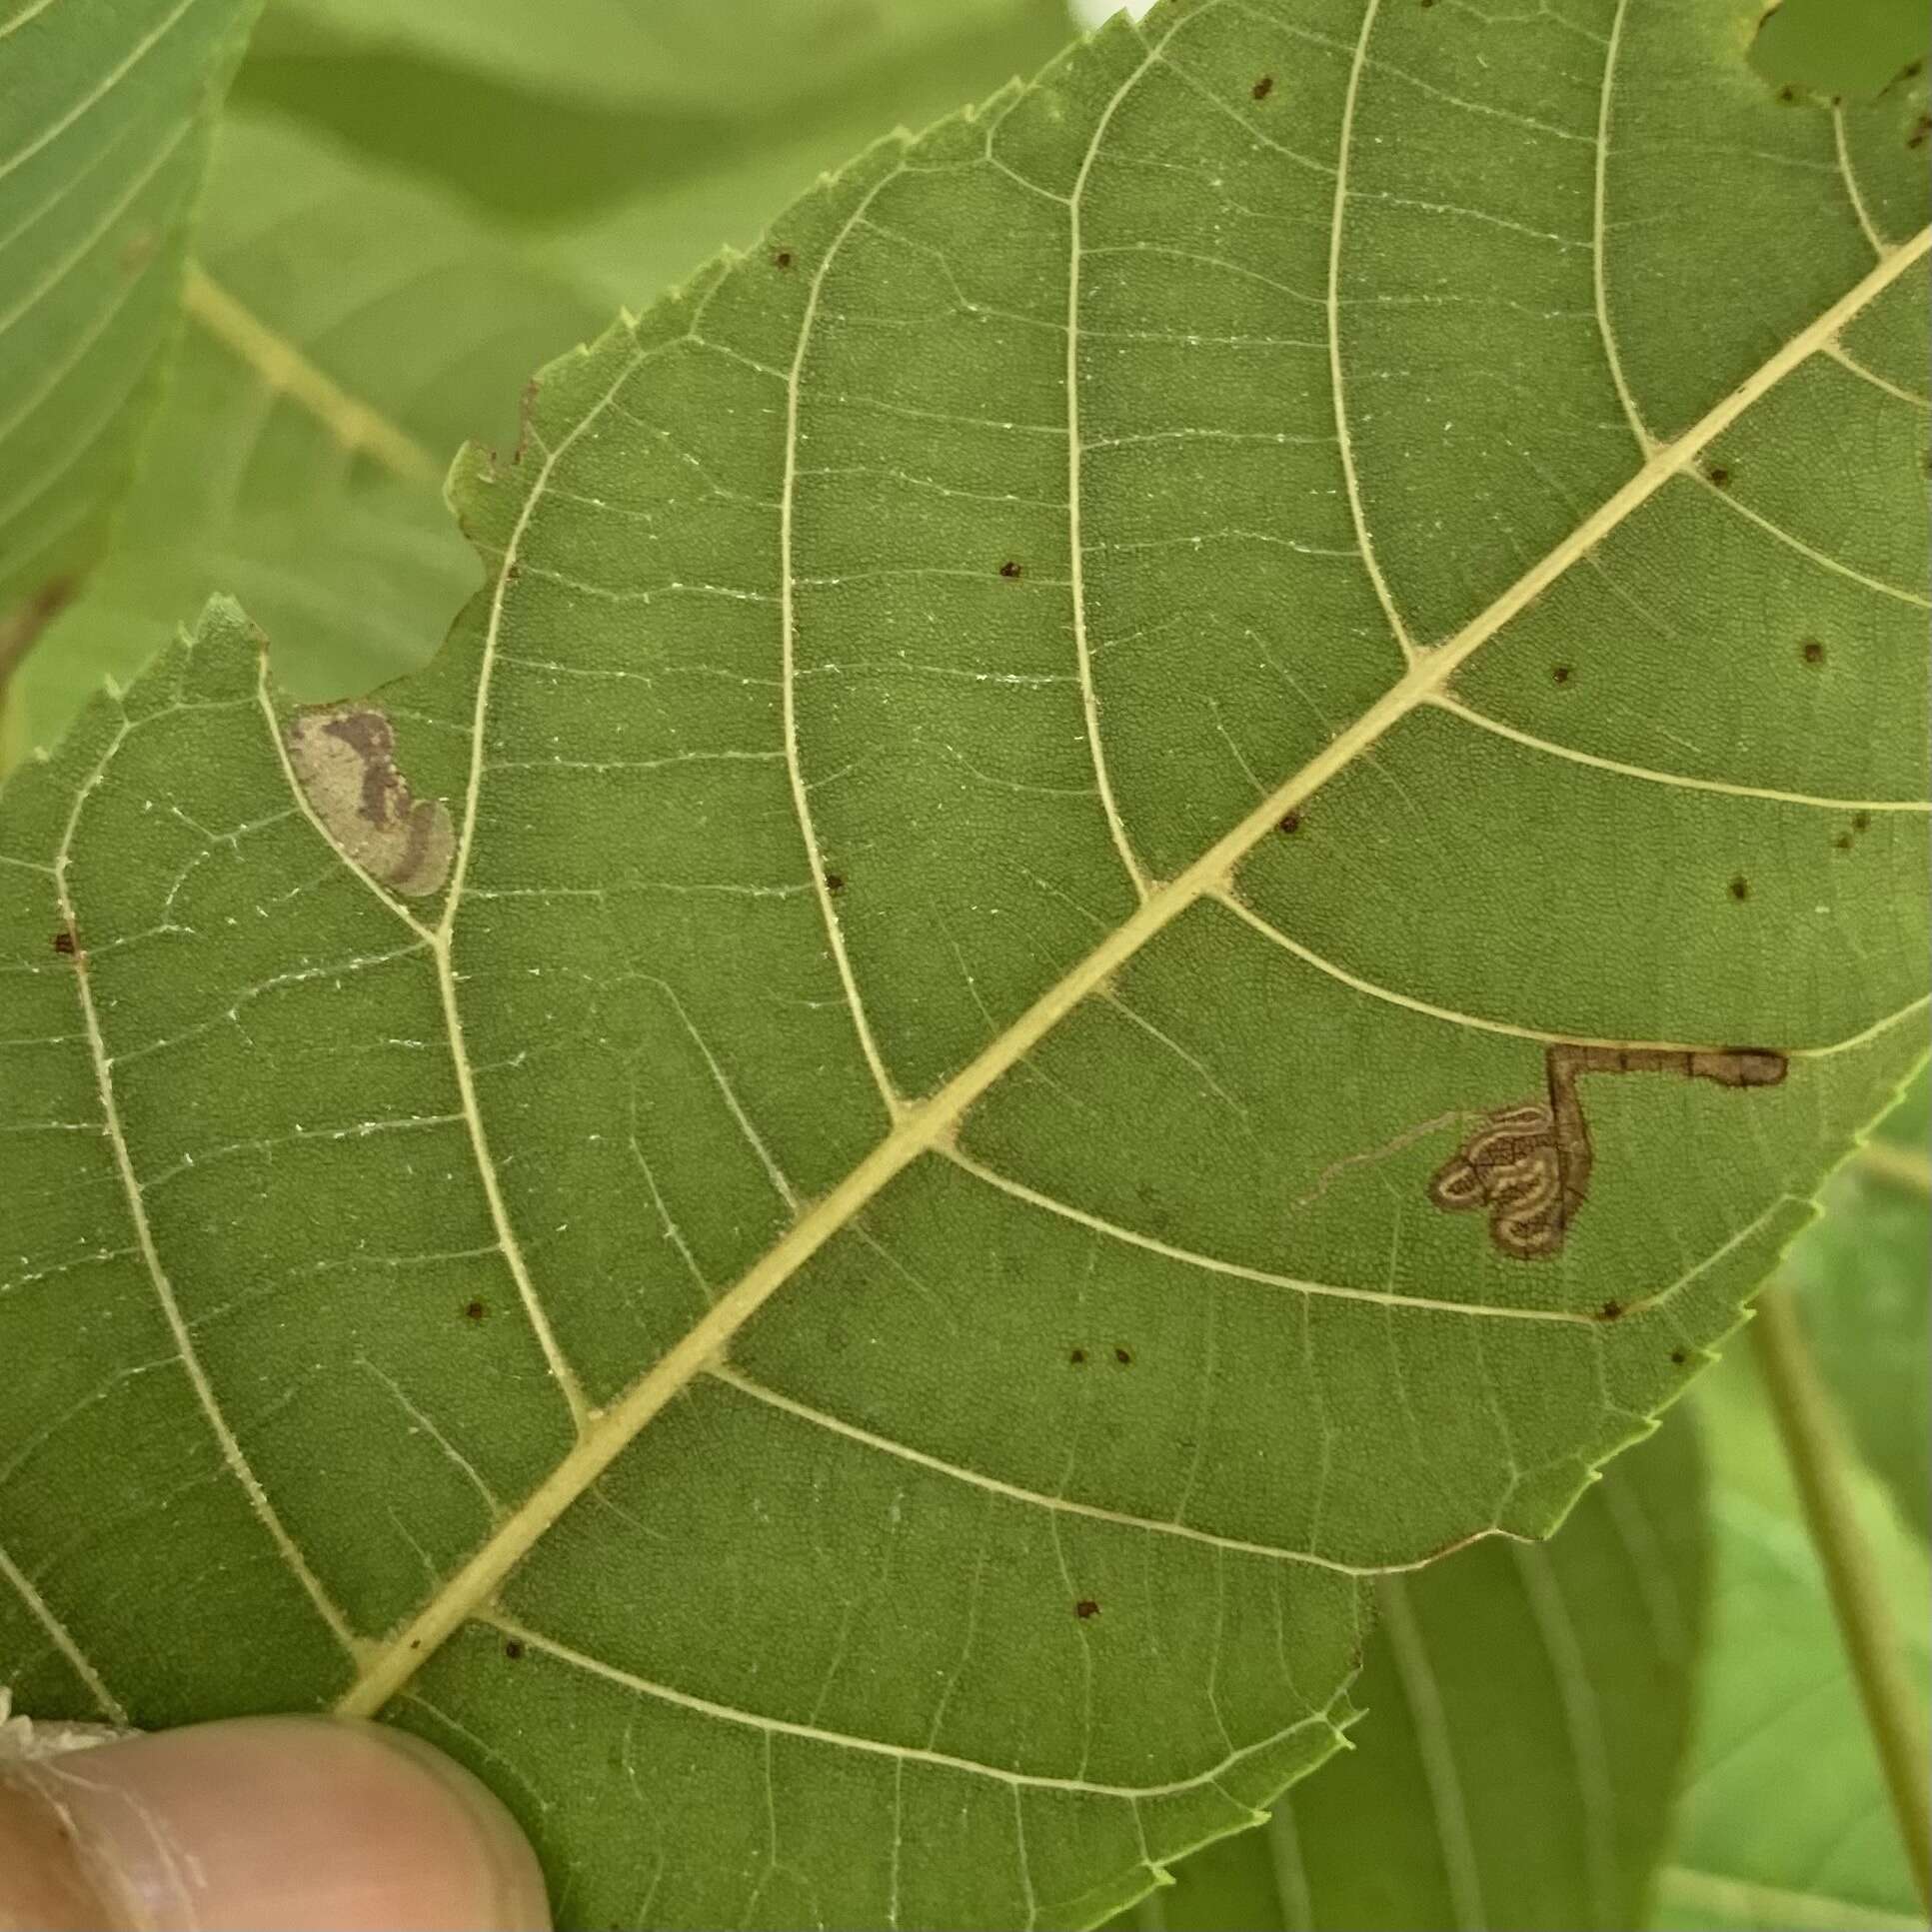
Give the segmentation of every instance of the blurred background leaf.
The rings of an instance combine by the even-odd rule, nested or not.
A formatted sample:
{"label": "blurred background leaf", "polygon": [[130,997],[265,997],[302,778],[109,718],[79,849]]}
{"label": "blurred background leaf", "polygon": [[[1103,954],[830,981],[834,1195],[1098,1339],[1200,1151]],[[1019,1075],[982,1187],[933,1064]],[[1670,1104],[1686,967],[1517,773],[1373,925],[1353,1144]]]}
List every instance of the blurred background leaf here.
{"label": "blurred background leaf", "polygon": [[1388,1580],[1355,1697],[1367,1711],[1350,1736],[1355,1748],[1294,1789],[1267,1827],[1226,1840],[1178,1866],[1174,1887],[1153,1894],[1126,1923],[1171,1932],[1320,1928],[1325,1932],[1409,1932],[1418,1927],[1627,1928],[1642,1924],[1686,1738],[1706,1587],[1705,1484],[1696,1430],[1686,1413],[1610,1465],[1547,1546],[1489,1539],[1421,1574]]}
{"label": "blurred background leaf", "polygon": [[156,402],[170,346],[188,224],[206,158],[209,130],[260,0],[124,0],[114,6],[55,6],[51,0],[0,0],[0,683],[100,549],[133,467],[139,435]]}
{"label": "blurred background leaf", "polygon": [[[1655,1924],[1672,1932],[1868,1932],[1925,1925],[1819,1567],[1747,1351],[1735,1340],[1722,1363],[1700,1380],[1696,1397],[1711,1463],[1714,1587],[1695,1745]],[[1928,1578],[1925,1545],[1907,1529],[1886,1488],[1870,1474],[1859,1471],[1858,1517],[1875,1550],[1908,1647],[1907,1666],[1923,1700],[1932,1682],[1926,1622]]]}
{"label": "blurred background leaf", "polygon": [[113,556],[49,630],[18,676],[14,713],[28,743],[49,743],[105,674],[126,680],[214,590],[243,595],[277,639],[279,675],[303,698],[363,689],[427,658],[480,573],[441,497],[448,458],[466,435],[514,439],[518,394],[534,367],[608,321],[606,312],[435,193],[382,173],[329,140],[280,120],[236,111],[225,118],[212,168],[179,361]]}
{"label": "blurred background leaf", "polygon": [[1069,37],[1065,7],[1040,0],[752,0],[752,4],[721,5],[718,0],[550,0],[539,10],[524,0],[440,0],[432,6],[398,6],[395,0],[274,0],[261,42],[265,54],[327,38],[339,49],[374,55],[405,55],[463,73],[504,79],[530,92],[660,113],[671,108],[743,125],[807,100],[854,92],[883,69],[926,56],[936,42],[999,37],[1022,52],[1026,19],[1050,20],[1056,37],[1049,54]]}
{"label": "blurred background leaf", "polygon": [[1923,1071],[1860,1157],[1846,1164],[1827,1189],[1825,1217],[1796,1244],[1783,1270],[1797,1290],[1804,1329],[1854,1443],[1892,1493],[1903,1524],[1923,1539],[1932,1530],[1927,1511],[1932,1492],[1932,1300],[1927,1291],[1928,1265],[1932,1265],[1932,1163],[1926,1151],[1932,1125],[1932,1083]]}
{"label": "blurred background leaf", "polygon": [[[1711,1453],[1715,1584],[1697,1744],[1680,1809],[1677,1847],[1661,1882],[1658,1925],[1676,1932],[1864,1932],[1925,1924],[1820,1566],[1749,1353],[1734,1344],[1725,1362],[1700,1382],[1696,1398]],[[1926,1144],[1932,1084],[1923,1070],[1863,1150],[1827,1186],[1824,1215],[1795,1244],[1782,1270],[1847,1435],[1870,1466],[1853,1470],[1857,1516],[1876,1558],[1921,1705],[1932,1692],[1927,1529],[1932,1387],[1927,1282],[1932,1243]]]}
{"label": "blurred background leaf", "polygon": [[223,119],[198,236],[181,359],[114,553],[22,666],[10,715],[14,747],[51,744],[104,676],[125,680],[217,589],[243,597],[276,641],[278,675],[294,696],[312,700],[370,688],[426,661],[480,577],[441,497],[441,476],[464,440],[514,441],[517,399],[532,373],[734,242],[745,242],[812,177],[900,123],[924,123],[1042,61],[1069,37],[1061,0],[752,0],[741,6],[582,0],[541,10],[477,0],[431,8],[275,0]]}
{"label": "blurred background leaf", "polygon": [[743,242],[821,170],[838,166],[899,123],[918,128],[1047,61],[1071,36],[1064,0],[437,0],[437,5],[398,6],[394,0],[273,0],[239,84],[239,98],[304,119],[395,165],[418,171],[503,217],[553,222],[624,202],[666,210],[673,233],[695,233],[683,199],[692,194],[722,222],[672,258],[649,246],[630,262],[623,298],[638,306],[727,242]]}

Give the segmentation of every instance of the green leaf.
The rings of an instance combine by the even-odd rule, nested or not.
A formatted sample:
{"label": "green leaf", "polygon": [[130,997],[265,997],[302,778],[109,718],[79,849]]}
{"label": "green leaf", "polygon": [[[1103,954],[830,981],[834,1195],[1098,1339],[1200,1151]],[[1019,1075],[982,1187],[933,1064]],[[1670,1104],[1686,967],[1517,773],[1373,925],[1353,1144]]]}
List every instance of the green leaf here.
{"label": "green leaf", "polygon": [[212,117],[237,61],[258,0],[120,0],[110,5],[79,6],[51,0],[0,0],[0,684],[97,554],[132,468],[136,442],[154,405],[169,350],[188,228],[205,161]]}
{"label": "green leaf", "polygon": [[514,398],[532,363],[557,342],[592,332],[608,312],[438,196],[381,174],[318,137],[262,117],[230,113],[216,142],[180,354],[114,554],[23,665],[15,693],[16,728],[24,744],[52,744],[104,676],[128,680],[218,588],[239,592],[276,635],[278,676],[305,699],[359,690],[420,664],[449,614],[479,582],[475,555],[452,526],[440,492],[450,453],[470,435],[511,443],[516,433]]}
{"label": "green leaf", "polygon": [[1929,51],[1925,10],[1908,0],[1782,0],[1764,14],[1752,46],[1752,62],[1775,83],[1823,97],[1848,96],[1867,101],[1909,74],[1901,74],[1915,62],[1922,65]]}
{"label": "green leaf", "polygon": [[[728,239],[744,241],[815,177],[899,122],[921,126],[1049,57],[1070,31],[1062,0],[559,0],[541,9],[469,0],[405,9],[350,0],[285,1],[271,10],[237,85],[241,99],[302,117],[392,164],[419,171],[505,215],[550,223],[629,203],[642,251],[626,262],[623,299],[634,303],[689,271]],[[667,245],[707,212],[724,218],[670,255]],[[662,209],[671,235],[641,211]]]}
{"label": "green leaf", "polygon": [[1932,1166],[1927,1157],[1926,1115],[1932,1081],[1922,1074],[1904,1101],[1883,1121],[1861,1156],[1835,1176],[1826,1195],[1829,1211],[1793,1248],[1784,1270],[1801,1292],[1800,1315],[1820,1367],[1855,1445],[1890,1488],[1904,1522],[1922,1537],[1932,1531],[1927,1501],[1932,1494],[1932,1317],[1926,1284],[1932,1261]]}
{"label": "green leaf", "polygon": [[[275,0],[269,45],[311,46],[332,35],[371,51],[407,51],[461,71],[510,79],[533,92],[706,116],[732,115],[747,121],[784,112],[820,93],[850,88],[934,38],[1010,34],[1022,13],[1046,14],[1040,0],[761,0],[721,8],[712,0],[554,0],[537,19],[523,0],[444,0],[434,8],[398,9],[384,0]],[[1054,0],[1063,39],[1066,8]]]}
{"label": "green leaf", "polygon": [[1355,1693],[1367,1714],[1349,1735],[1355,1748],[1282,1801],[1269,1825],[1207,1849],[1178,1868],[1175,1887],[1144,1900],[1138,1923],[1167,1932],[1262,1932],[1266,1928],[1558,1927],[1624,1929],[1644,1923],[1684,1748],[1705,1599],[1706,1497],[1696,1436],[1687,1418],[1610,1466],[1549,1545],[1486,1543],[1415,1577],[1382,1581],[1380,1620]]}
{"label": "green leaf", "polygon": [[[1831,1608],[1745,1349],[1700,1385],[1698,1403],[1711,1453],[1715,1501],[1714,1594],[1698,1727],[1671,1866],[1662,1877],[1657,1924],[1671,1932],[1881,1932],[1925,1923]],[[1923,1614],[1931,1579],[1923,1546],[1904,1529],[1877,1481],[1867,1481],[1859,1495],[1861,1522],[1880,1562],[1920,1695],[1932,1689],[1932,1655]]]}
{"label": "green leaf", "polygon": [[[442,73],[397,75],[373,55],[274,57],[275,32],[257,38],[216,148],[189,297],[184,353],[116,554],[21,672],[9,733],[20,746],[52,744],[104,675],[125,681],[215,589],[236,592],[275,636],[277,677],[304,699],[360,690],[417,667],[476,578],[475,555],[451,526],[439,490],[450,454],[466,438],[513,441],[511,401],[535,362],[684,275],[728,239],[746,241],[793,192],[900,117],[918,124],[998,83],[1041,39],[1054,7],[1034,4],[962,43],[955,11],[929,7],[929,30],[876,43],[870,86],[838,88],[793,71],[802,98],[786,113],[696,130],[670,102],[604,118],[589,136],[581,112]],[[613,200],[540,237],[516,236],[358,152],[375,142],[485,201],[502,200],[478,169],[499,170],[521,192],[554,181],[564,201]]]}
{"label": "green leaf", "polygon": [[1200,2],[1116,26],[983,112],[878,148],[781,217],[769,241],[544,373],[520,460],[465,459],[452,491],[491,577],[436,662],[367,706],[291,715],[231,606],[0,793],[0,938],[8,986],[0,1350],[20,1364],[0,1440],[0,1642],[25,1710],[121,1709],[143,1723],[276,1703],[384,1713],[476,1763],[536,1833],[566,1922],[1088,1924],[1130,1902],[1165,1861],[1239,1826],[1333,1745],[1375,1575],[1494,1529],[1535,1536],[1680,1387],[1805,1216],[1818,1183],[1924,1049],[1923,417],[1900,394],[1922,363],[1924,228],[1888,228],[1908,191],[1875,160],[1860,222],[1824,111],[1781,106],[1743,64],[1740,20],[1633,1],[1589,29],[1468,10]]}

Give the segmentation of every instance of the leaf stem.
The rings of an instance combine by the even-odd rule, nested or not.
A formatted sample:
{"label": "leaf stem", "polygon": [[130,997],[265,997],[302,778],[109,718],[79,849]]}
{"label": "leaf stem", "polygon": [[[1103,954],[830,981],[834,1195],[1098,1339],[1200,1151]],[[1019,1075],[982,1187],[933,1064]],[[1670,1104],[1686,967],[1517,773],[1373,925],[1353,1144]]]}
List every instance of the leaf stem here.
{"label": "leaf stem", "polygon": [[1854,1514],[1844,1443],[1802,1333],[1790,1288],[1775,1284],[1760,1297],[1750,1330],[1759,1370],[1826,1582],[1920,1897],[1932,1911],[1932,1778],[1916,1700],[1903,1666],[1899,1637],[1879,1580],[1873,1555]]}

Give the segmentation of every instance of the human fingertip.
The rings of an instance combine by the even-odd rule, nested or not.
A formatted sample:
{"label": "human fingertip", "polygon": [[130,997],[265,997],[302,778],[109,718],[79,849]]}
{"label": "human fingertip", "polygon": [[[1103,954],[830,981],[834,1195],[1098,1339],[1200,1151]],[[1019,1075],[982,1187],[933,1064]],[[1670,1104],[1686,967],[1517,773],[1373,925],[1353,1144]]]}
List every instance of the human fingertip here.
{"label": "human fingertip", "polygon": [[504,1805],[468,1771],[421,1741],[387,1726],[308,1717],[231,1719],[128,1739],[12,1768],[0,1798],[0,1926],[113,1926],[147,1932],[242,1932],[374,1931],[441,1932],[443,1928],[482,1928],[484,1932],[549,1932],[549,1909],[536,1856]]}

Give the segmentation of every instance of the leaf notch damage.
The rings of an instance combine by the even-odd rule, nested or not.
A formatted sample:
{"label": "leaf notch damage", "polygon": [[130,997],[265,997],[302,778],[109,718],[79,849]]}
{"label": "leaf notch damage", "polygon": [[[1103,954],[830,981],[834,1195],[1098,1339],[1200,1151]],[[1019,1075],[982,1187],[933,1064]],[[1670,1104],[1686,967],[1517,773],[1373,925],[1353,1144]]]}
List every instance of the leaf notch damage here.
{"label": "leaf notch damage", "polygon": [[[1457,1151],[1435,1169],[1426,1186],[1430,1201],[1445,1212],[1487,1208],[1490,1239],[1504,1255],[1521,1260],[1545,1259],[1560,1251],[1572,1222],[1587,1200],[1594,1150],[1576,1082],[1585,1073],[1662,1072],[1741,1089],[1782,1083],[1788,1073],[1788,1056],[1771,1048],[1737,1047],[1697,1050],[1552,1044],[1546,1051],[1546,1095],[1485,1113]],[[1606,1303],[1600,1318],[1616,1319],[1622,1308]]]}
{"label": "leaf notch damage", "polygon": [[356,867],[399,894],[418,898],[438,892],[448,877],[456,846],[451,812],[441,800],[416,800],[394,761],[394,730],[387,716],[372,707],[351,704],[297,712],[287,728],[286,741],[291,766],[317,819],[340,852]]}

